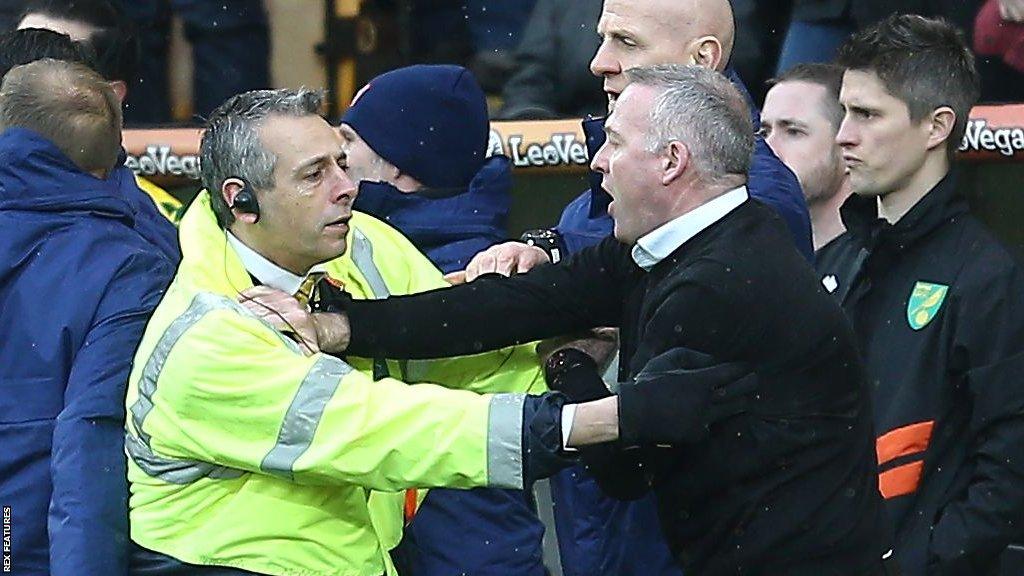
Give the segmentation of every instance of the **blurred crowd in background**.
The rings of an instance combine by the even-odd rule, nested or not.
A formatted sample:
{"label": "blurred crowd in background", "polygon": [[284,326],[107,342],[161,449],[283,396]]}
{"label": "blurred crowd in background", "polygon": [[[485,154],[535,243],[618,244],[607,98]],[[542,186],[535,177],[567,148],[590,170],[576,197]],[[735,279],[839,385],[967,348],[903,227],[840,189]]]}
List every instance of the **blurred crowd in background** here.
{"label": "blurred crowd in background", "polygon": [[[395,21],[398,32],[387,39],[402,46],[392,47],[400,59],[389,67],[417,63],[448,63],[465,65],[473,71],[490,98],[493,117],[500,119],[539,119],[603,114],[606,106],[600,79],[589,73],[588,65],[599,44],[596,26],[603,0],[362,0],[359,10]],[[982,102],[1024,101],[1024,0],[732,0],[738,30],[731,65],[745,81],[758,103],[766,91],[765,81],[798,63],[831,61],[842,39],[896,11],[944,17],[959,27],[977,52],[983,81]],[[162,124],[173,120],[168,66],[172,19],[179,18],[194,61],[192,104],[193,119],[203,117],[229,96],[245,90],[274,86],[270,64],[272,12],[263,0],[116,0],[128,20],[130,43],[119,47],[115,37],[110,48],[122,61],[127,78],[135,77],[125,116],[127,124]],[[0,0],[0,28],[15,28],[27,0]],[[90,16],[97,30],[120,26],[114,15],[94,13]],[[325,19],[325,3],[307,1],[310,19]]]}

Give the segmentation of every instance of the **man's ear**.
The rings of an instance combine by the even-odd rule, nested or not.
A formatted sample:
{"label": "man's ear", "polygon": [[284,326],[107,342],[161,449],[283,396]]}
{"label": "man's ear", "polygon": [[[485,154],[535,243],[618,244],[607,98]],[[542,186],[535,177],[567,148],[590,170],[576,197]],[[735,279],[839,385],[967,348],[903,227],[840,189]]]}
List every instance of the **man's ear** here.
{"label": "man's ear", "polygon": [[127,83],[119,80],[110,81],[110,85],[118,99],[119,103],[123,104],[128,92]]}
{"label": "man's ear", "polygon": [[689,51],[691,64],[696,65],[712,70],[718,70],[719,66],[722,62],[724,50],[721,42],[717,37],[708,35],[697,38],[692,43]]}
{"label": "man's ear", "polygon": [[664,149],[662,160],[661,184],[666,186],[681,178],[688,168],[690,161],[690,152],[686,145],[678,141],[671,141]]}
{"label": "man's ear", "polygon": [[929,132],[927,144],[928,151],[937,147],[946,145],[955,127],[956,121],[956,114],[949,106],[942,106],[933,111],[928,120],[927,118]]}
{"label": "man's ear", "polygon": [[[221,194],[223,199],[229,207],[233,207],[237,196],[246,186],[244,182],[238,178],[228,178],[222,183],[221,190]],[[244,222],[248,224],[255,224],[258,219],[258,215],[246,212],[242,212],[232,208],[232,213],[236,220]]]}

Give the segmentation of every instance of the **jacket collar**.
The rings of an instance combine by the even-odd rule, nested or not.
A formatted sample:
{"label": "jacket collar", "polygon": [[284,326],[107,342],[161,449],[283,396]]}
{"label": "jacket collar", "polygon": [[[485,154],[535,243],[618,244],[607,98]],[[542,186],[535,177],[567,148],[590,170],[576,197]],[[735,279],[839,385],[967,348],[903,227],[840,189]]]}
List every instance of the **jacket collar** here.
{"label": "jacket collar", "polygon": [[[607,208],[611,201],[610,196],[601,187],[603,180],[603,175],[593,170],[588,169],[588,178],[592,199],[588,217],[592,219],[607,213]],[[606,116],[586,118],[582,123],[582,128],[584,132],[588,154],[588,159],[593,159],[605,141],[606,136],[603,130],[605,124]]]}
{"label": "jacket collar", "polygon": [[[426,235],[422,240],[431,244],[451,238],[494,230],[504,231],[511,200],[512,179],[510,162],[507,157],[498,155],[488,159],[466,189],[425,190],[414,193],[403,193],[389,183],[362,181],[353,208],[386,221],[409,236]],[[413,241],[419,246],[418,238],[412,237]],[[439,215],[444,215],[444,221],[439,220]]]}
{"label": "jacket collar", "polygon": [[253,287],[253,282],[237,253],[228,245],[227,232],[218,225],[210,201],[209,193],[204,190],[198,194],[185,213],[179,225],[179,237],[182,253],[182,258],[175,282],[188,282],[190,290],[212,292],[229,296],[233,298],[244,290]]}
{"label": "jacket collar", "polygon": [[52,143],[34,131],[22,128],[9,128],[0,135],[0,209],[20,210],[41,212],[86,213],[123,220],[134,226],[134,211],[126,196],[137,187],[132,172],[120,165],[104,180],[82,171]]}
{"label": "jacket collar", "polygon": [[927,193],[894,225],[878,217],[876,198],[865,199],[854,195],[844,203],[840,210],[842,219],[850,233],[862,245],[870,249],[883,245],[901,251],[909,248],[943,224],[960,215],[968,213],[969,209],[967,201],[958,191],[956,183],[958,176],[953,170],[931,190]]}
{"label": "jacket collar", "polygon": [[648,272],[659,263],[701,232],[713,225],[748,200],[749,196],[745,186],[740,186],[666,223],[640,238],[632,248],[631,255],[634,261],[639,267]]}

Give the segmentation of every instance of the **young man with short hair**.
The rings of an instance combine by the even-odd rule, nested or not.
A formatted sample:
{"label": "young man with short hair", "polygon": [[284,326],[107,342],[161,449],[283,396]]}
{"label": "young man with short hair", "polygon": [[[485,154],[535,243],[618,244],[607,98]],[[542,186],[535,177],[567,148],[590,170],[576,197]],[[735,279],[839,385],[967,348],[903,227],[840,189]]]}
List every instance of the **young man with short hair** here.
{"label": "young man with short hair", "polygon": [[907,576],[950,576],[990,574],[1007,544],[1020,535],[1020,521],[1024,514],[1024,378],[1024,272],[1016,259],[970,214],[952,163],[979,90],[973,56],[954,27],[941,20],[901,14],[854,36],[841,50],[838,63],[846,68],[841,95],[845,118],[837,136],[854,195],[869,202],[848,201],[841,210],[848,232],[818,253],[818,269],[826,287],[840,301],[854,325],[872,382],[880,486],[896,530],[896,554]]}

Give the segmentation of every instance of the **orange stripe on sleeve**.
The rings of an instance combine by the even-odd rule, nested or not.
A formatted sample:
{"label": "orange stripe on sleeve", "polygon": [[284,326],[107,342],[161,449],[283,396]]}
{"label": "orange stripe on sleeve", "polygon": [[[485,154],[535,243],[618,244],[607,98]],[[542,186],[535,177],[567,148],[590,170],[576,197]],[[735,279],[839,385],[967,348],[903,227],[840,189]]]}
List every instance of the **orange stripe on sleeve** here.
{"label": "orange stripe on sleeve", "polygon": [[934,428],[934,421],[926,421],[895,429],[883,435],[876,440],[876,448],[878,459],[878,464],[882,465],[897,458],[925,451],[929,444]]}
{"label": "orange stripe on sleeve", "polygon": [[897,467],[882,473],[879,476],[879,489],[882,495],[886,499],[893,498],[915,492],[919,486],[923,471],[924,464],[922,460]]}

